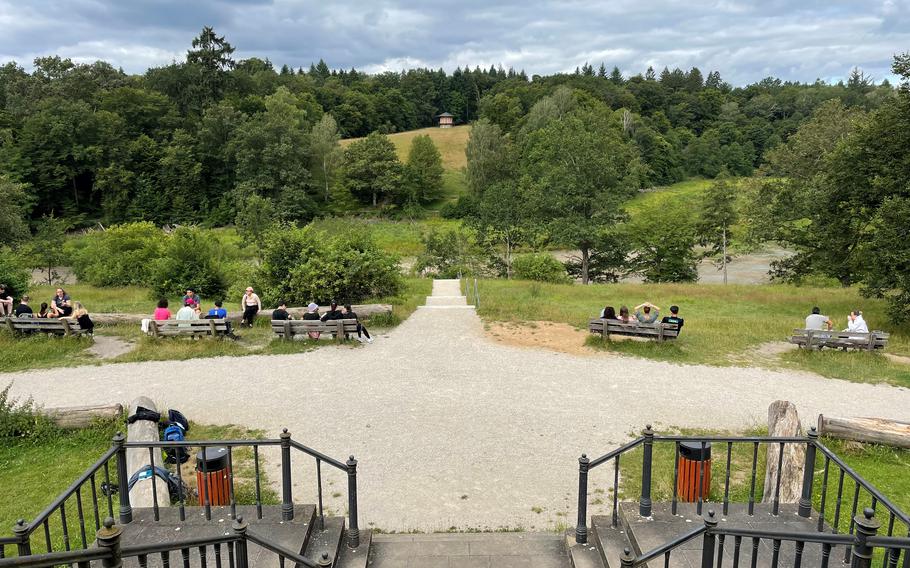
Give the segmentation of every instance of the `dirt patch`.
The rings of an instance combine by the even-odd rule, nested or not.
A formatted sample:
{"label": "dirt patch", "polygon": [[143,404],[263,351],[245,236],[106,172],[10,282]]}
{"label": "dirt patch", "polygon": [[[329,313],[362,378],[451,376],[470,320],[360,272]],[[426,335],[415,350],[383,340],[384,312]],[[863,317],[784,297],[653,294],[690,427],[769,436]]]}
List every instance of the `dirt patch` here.
{"label": "dirt patch", "polygon": [[112,336],[96,335],[93,338],[93,342],[92,346],[88,348],[87,352],[101,359],[112,359],[129,352],[134,348],[134,344]]}
{"label": "dirt patch", "polygon": [[578,355],[593,355],[601,353],[585,345],[588,333],[567,324],[544,321],[535,321],[522,323],[508,322],[492,322],[485,326],[489,337],[498,343],[514,346],[533,348],[541,348]]}
{"label": "dirt patch", "polygon": [[906,365],[910,365],[910,357],[888,353],[884,353],[885,357],[889,360],[895,363]]}

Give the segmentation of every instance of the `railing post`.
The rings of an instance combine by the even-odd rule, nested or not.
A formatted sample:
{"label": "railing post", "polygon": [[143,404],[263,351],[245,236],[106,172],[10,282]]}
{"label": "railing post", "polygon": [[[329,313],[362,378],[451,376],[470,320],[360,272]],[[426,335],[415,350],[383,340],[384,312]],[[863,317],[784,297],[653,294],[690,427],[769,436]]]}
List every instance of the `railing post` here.
{"label": "railing post", "polygon": [[17,543],[18,551],[18,556],[28,556],[32,554],[30,546],[29,531],[29,527],[25,520],[20,518],[17,521],[13,529],[14,536],[20,541]]}
{"label": "railing post", "polygon": [[348,544],[349,548],[358,548],[360,540],[357,507],[357,461],[352,454],[346,462],[348,477],[349,524],[348,535]]}
{"label": "railing post", "polygon": [[280,435],[281,453],[282,489],[282,504],[281,506],[282,520],[287,521],[293,520],[294,516],[294,511],[292,495],[290,443],[291,435],[285,427]]}
{"label": "railing post", "polygon": [[707,530],[704,534],[701,568],[713,568],[714,564],[716,543],[716,536],[713,532],[718,523],[713,509],[709,509],[707,517],[704,518],[704,523]]}
{"label": "railing post", "polygon": [[579,464],[579,480],[578,503],[578,516],[576,530],[576,543],[581,544],[587,543],[588,530],[586,523],[587,514],[586,510],[588,494],[588,474],[590,461],[584,453],[578,460]]}
{"label": "railing post", "polygon": [[634,565],[634,557],[629,547],[625,547],[620,558],[621,568],[632,568]]}
{"label": "railing post", "polygon": [[651,517],[652,509],[651,491],[652,473],[652,460],[654,433],[650,424],[648,424],[643,432],[644,439],[643,446],[642,485],[639,510],[640,516],[646,518]]}
{"label": "railing post", "polygon": [[235,568],[248,568],[247,539],[247,530],[248,524],[243,519],[243,515],[238,515],[232,524],[233,533],[240,538],[234,543],[235,551]]}
{"label": "railing post", "polygon": [[855,536],[856,540],[852,550],[852,558],[851,568],[870,568],[873,555],[873,548],[867,545],[867,539],[876,535],[881,525],[880,521],[874,518],[874,510],[870,508],[864,508],[862,515],[858,515],[854,518],[855,526]]}
{"label": "railing post", "polygon": [[96,543],[99,548],[107,548],[110,553],[109,557],[101,560],[103,568],[121,568],[123,564],[122,560],[120,538],[121,540],[122,529],[114,524],[114,518],[106,517],[103,523],[103,527],[96,532]]}
{"label": "railing post", "polygon": [[119,510],[119,518],[121,524],[129,524],[132,520],[132,511],[129,494],[129,483],[130,475],[127,470],[126,442],[126,438],[122,432],[117,432],[112,439],[112,443],[117,449],[117,467],[120,509]]}
{"label": "railing post", "polygon": [[818,438],[816,427],[812,426],[807,433],[807,442],[802,489],[798,507],[798,515],[805,518],[809,518],[811,513],[812,505],[812,498],[814,478],[814,471],[816,459],[816,442]]}

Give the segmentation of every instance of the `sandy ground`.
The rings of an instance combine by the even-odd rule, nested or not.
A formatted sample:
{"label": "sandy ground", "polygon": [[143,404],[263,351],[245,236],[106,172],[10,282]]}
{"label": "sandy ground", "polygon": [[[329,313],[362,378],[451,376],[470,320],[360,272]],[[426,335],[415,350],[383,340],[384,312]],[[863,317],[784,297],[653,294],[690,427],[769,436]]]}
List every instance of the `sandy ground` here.
{"label": "sandy ground", "polygon": [[[435,307],[422,308],[398,327],[361,348],[331,347],[294,355],[117,364],[0,375],[0,385],[14,380],[13,396],[33,396],[37,402],[50,406],[127,402],[139,395],[147,395],[164,407],[174,405],[198,422],[240,424],[276,435],[286,426],[299,441],[341,459],[354,453],[359,460],[360,524],[389,530],[517,527],[540,530],[573,523],[577,485],[577,457],[584,452],[596,456],[616,447],[644,425],[738,429],[765,422],[768,405],[778,398],[795,402],[806,424],[818,414],[867,415],[906,420],[910,390],[884,385],[857,384],[798,373],[749,368],[686,367],[636,358],[573,354],[501,344],[487,338],[479,317],[458,297],[448,306],[443,297],[457,295],[457,282],[435,282]],[[328,508],[343,513],[347,484],[343,472],[325,471]],[[315,476],[295,475],[296,501],[315,503]],[[598,469],[591,473],[592,490],[610,488],[612,471]],[[314,467],[311,459],[294,458],[294,471],[307,474]],[[593,515],[604,512],[605,504],[588,509]],[[268,462],[274,482],[277,459]]]}

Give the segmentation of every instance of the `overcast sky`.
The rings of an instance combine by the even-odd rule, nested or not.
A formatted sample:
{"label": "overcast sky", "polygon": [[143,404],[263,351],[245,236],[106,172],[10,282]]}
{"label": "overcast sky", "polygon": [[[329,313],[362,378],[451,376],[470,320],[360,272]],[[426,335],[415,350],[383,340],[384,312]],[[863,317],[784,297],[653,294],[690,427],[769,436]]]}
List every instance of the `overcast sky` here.
{"label": "overcast sky", "polygon": [[878,81],[889,76],[892,54],[910,49],[910,0],[718,0],[714,1],[636,0],[575,0],[559,2],[476,0],[449,2],[323,0],[0,0],[0,61],[15,60],[27,68],[36,56],[57,54],[83,63],[102,59],[133,73],[181,59],[203,25],[211,25],[236,48],[235,59],[255,56],[269,59],[276,65],[306,66],[322,57],[332,68],[353,67],[371,72],[421,66],[452,70],[457,66],[500,65],[542,74],[571,70],[584,63],[617,65],[627,75],[643,72],[651,64],[655,69],[698,66],[704,73],[719,69],[724,79],[738,86],[772,75],[789,80],[842,79],[857,65]]}

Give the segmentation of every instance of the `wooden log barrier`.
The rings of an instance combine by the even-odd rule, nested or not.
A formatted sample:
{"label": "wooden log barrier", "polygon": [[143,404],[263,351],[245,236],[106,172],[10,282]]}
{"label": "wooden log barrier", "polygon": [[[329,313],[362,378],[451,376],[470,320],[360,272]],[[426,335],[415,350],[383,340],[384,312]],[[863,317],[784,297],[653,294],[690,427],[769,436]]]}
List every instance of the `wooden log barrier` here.
{"label": "wooden log barrier", "polygon": [[910,423],[888,419],[864,417],[840,417],[826,416],[819,414],[817,428],[820,436],[863,442],[879,444],[910,449]]}
{"label": "wooden log barrier", "polygon": [[123,411],[123,405],[119,404],[69,407],[47,408],[41,409],[40,413],[46,415],[59,427],[65,429],[76,429],[89,427],[97,420],[105,421],[119,418]]}
{"label": "wooden log barrier", "polygon": [[[158,423],[147,420],[137,420],[128,425],[127,442],[159,441]],[[152,507],[154,502],[152,477],[148,477],[137,482],[129,493],[131,506],[135,508]],[[150,453],[148,448],[127,448],[127,475],[131,477],[135,473],[150,465]],[[170,501],[166,482],[158,477],[155,481],[155,491],[159,507],[166,507],[170,505]],[[147,397],[142,396],[134,399],[130,405],[130,416],[134,415],[139,407],[158,412],[154,402]],[[165,466],[160,449],[155,449],[151,452],[155,455],[154,465],[158,467]]]}

